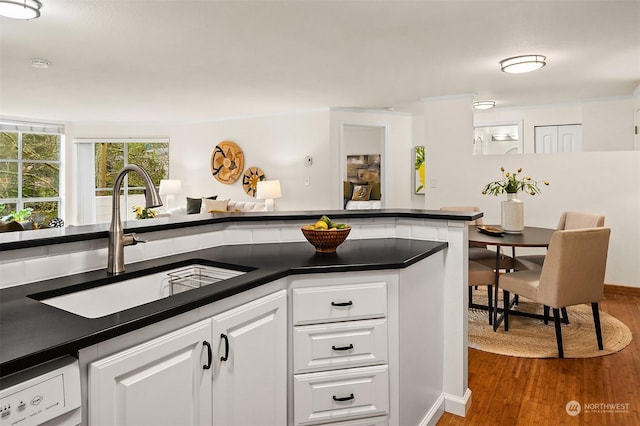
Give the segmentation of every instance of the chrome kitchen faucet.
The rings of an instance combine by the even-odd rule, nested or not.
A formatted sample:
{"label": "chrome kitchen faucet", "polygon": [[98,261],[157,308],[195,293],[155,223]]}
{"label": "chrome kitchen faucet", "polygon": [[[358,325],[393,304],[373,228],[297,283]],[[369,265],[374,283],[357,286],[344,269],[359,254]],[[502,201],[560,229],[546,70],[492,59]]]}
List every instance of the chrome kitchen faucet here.
{"label": "chrome kitchen faucet", "polygon": [[161,198],[154,185],[149,174],[144,169],[137,165],[133,164],[128,164],[120,170],[115,178],[112,197],[112,216],[109,231],[107,272],[110,274],[118,274],[125,271],[124,262],[124,247],[130,245],[135,245],[140,242],[147,242],[139,239],[136,233],[124,234],[120,213],[120,188],[125,176],[128,172],[133,171],[142,177],[146,189],[145,194],[146,208],[150,208],[162,206]]}

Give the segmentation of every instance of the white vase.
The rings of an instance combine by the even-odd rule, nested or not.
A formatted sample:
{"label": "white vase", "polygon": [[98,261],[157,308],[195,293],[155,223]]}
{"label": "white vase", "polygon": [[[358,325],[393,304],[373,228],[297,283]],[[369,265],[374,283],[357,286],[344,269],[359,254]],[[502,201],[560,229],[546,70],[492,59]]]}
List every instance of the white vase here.
{"label": "white vase", "polygon": [[502,201],[501,206],[501,226],[505,233],[521,233],[524,229],[524,203],[517,198],[517,193],[507,193],[507,200]]}

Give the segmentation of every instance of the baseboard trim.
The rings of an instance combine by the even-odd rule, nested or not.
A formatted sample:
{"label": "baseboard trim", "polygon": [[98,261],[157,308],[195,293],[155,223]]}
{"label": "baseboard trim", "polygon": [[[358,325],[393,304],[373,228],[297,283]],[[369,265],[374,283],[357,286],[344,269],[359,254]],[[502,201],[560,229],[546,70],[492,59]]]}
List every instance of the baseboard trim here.
{"label": "baseboard trim", "polygon": [[433,405],[420,422],[418,426],[436,426],[439,420],[443,414],[445,410],[445,397],[441,394]]}
{"label": "baseboard trim", "polygon": [[472,398],[471,397],[472,393],[470,389],[467,388],[463,397],[460,397],[446,393],[444,393],[445,405],[445,411],[458,416],[465,417],[467,412],[471,405]]}
{"label": "baseboard trim", "polygon": [[640,287],[635,287],[618,285],[610,284],[604,284],[604,294],[614,294],[640,297]]}

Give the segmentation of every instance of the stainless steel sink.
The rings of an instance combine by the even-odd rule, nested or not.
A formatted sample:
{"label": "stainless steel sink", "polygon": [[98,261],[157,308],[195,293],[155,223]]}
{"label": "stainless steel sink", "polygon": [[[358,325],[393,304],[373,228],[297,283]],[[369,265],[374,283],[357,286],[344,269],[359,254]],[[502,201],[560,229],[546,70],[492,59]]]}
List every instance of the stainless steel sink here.
{"label": "stainless steel sink", "polygon": [[196,264],[180,268],[100,286],[63,295],[39,300],[43,303],[78,315],[87,318],[97,318],[138,306],[206,285],[225,280],[246,273],[242,271],[201,265]]}

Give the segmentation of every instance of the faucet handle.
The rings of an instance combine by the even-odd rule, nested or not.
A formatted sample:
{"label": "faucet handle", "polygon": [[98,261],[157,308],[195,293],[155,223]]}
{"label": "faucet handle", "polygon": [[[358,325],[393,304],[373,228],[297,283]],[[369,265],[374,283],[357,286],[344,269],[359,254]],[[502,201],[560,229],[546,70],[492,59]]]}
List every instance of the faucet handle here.
{"label": "faucet handle", "polygon": [[131,236],[133,241],[133,245],[137,244],[138,243],[146,243],[150,240],[141,239],[136,233],[132,233],[130,234]]}
{"label": "faucet handle", "polygon": [[138,243],[144,243],[148,242],[148,240],[144,240],[139,237],[136,233],[129,233],[122,236],[122,242],[123,246],[135,245]]}

